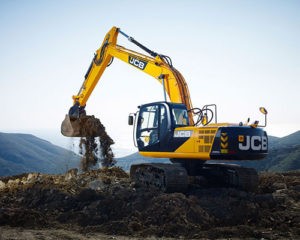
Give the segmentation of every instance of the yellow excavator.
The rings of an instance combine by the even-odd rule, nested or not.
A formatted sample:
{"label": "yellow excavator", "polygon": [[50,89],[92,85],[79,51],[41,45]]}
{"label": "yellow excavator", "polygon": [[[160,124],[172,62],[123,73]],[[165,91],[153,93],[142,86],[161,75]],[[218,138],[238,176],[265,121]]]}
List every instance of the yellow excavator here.
{"label": "yellow excavator", "polygon": [[[190,176],[202,178],[211,183],[219,183],[249,191],[255,190],[258,184],[258,175],[254,169],[220,162],[225,161],[255,160],[264,158],[268,152],[268,139],[267,134],[262,128],[266,126],[267,110],[261,106],[260,111],[265,115],[264,124],[260,126],[258,121],[234,124],[217,122],[217,108],[215,104],[206,105],[201,108],[193,108],[187,84],[183,76],[173,65],[171,58],[165,55],[154,52],[123,32],[120,28],[113,27],[106,35],[101,46],[96,52],[86,74],[85,79],[77,95],[73,95],[73,105],[62,123],[61,131],[64,136],[73,137],[88,137],[94,135],[92,131],[81,131],[79,122],[82,116],[87,117],[84,109],[89,98],[105,69],[110,66],[114,58],[121,60],[133,67],[153,77],[162,84],[165,100],[141,105],[135,114],[130,114],[128,120],[129,124],[134,126],[134,142],[142,156],[157,158],[169,158],[172,164],[158,163],[147,163],[132,165],[130,171],[131,178],[138,184],[145,186],[152,186],[166,192],[183,191],[187,189]],[[117,38],[120,34],[149,54],[145,55],[123,47],[117,44]]]}

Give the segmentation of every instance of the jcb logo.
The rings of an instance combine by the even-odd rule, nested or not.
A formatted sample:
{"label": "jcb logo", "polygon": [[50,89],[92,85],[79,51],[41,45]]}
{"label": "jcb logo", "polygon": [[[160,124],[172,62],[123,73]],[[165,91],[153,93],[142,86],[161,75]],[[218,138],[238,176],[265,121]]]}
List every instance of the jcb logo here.
{"label": "jcb logo", "polygon": [[239,138],[239,149],[242,150],[247,151],[245,150],[250,150],[250,149],[255,151],[262,150],[267,150],[268,146],[268,141],[266,136],[246,136],[240,135]]}
{"label": "jcb logo", "polygon": [[142,70],[144,70],[147,64],[147,62],[141,60],[135,57],[131,56],[129,56],[129,63],[134,66]]}
{"label": "jcb logo", "polygon": [[177,138],[188,138],[192,136],[192,131],[175,130],[174,133],[174,137]]}

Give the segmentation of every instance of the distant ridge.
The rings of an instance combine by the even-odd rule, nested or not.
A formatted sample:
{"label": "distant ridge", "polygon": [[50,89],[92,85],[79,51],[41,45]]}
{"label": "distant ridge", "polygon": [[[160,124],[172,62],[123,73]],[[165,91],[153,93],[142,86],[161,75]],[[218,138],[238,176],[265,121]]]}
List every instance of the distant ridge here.
{"label": "distant ridge", "polygon": [[237,163],[245,166],[252,167],[259,171],[283,172],[287,171],[300,170],[300,130],[282,138],[277,138],[270,136],[269,139],[269,152],[268,156],[264,159],[256,161],[237,162]]}
{"label": "distant ridge", "polygon": [[[47,141],[30,134],[10,133],[0,133],[0,176],[6,176],[19,174],[27,172],[31,172],[50,173],[54,174],[58,173],[62,173],[71,168],[78,168],[80,159],[73,152],[52,144]],[[265,159],[256,161],[239,161],[235,163],[254,168],[260,171],[272,171],[279,172],[296,170],[300,170],[300,131],[281,138],[269,136],[269,154]],[[169,163],[169,159],[147,158],[142,156],[138,153],[133,153],[131,155],[117,159],[117,165],[123,168],[124,170],[129,171],[131,165],[146,162],[160,162]]]}
{"label": "distant ridge", "polygon": [[287,136],[278,139],[274,143],[270,145],[269,154],[267,158],[257,165],[258,170],[269,171],[277,171],[275,172],[285,171],[300,170],[300,130]]}
{"label": "distant ridge", "polygon": [[125,171],[129,171],[132,164],[146,163],[150,162],[155,163],[170,163],[169,159],[163,158],[152,158],[144,157],[137,152],[121,158],[117,158],[117,162],[116,165],[124,169]]}
{"label": "distant ridge", "polygon": [[79,157],[72,152],[51,143],[47,141],[30,134],[10,133],[0,133],[0,176],[5,176],[18,174],[26,172],[55,173],[60,173],[64,172],[68,169],[80,166],[79,165]]}

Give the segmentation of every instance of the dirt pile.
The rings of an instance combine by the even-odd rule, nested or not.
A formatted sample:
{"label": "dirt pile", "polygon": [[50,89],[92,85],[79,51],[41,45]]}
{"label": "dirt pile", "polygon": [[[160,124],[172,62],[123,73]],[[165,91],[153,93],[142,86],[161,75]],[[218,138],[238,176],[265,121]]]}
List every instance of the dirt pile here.
{"label": "dirt pile", "polygon": [[296,239],[300,238],[300,172],[280,174],[265,173],[260,175],[260,184],[257,193],[249,193],[230,188],[202,188],[196,185],[190,185],[188,192],[166,194],[150,189],[146,190],[136,186],[124,171],[119,168],[114,167],[90,171],[80,174],[74,169],[69,171],[64,175],[45,175],[34,173],[0,179],[0,225],[29,228],[44,229],[54,228],[74,230],[81,233],[99,232],[111,235],[121,235],[141,237],[150,236],[166,237],[203,238],[213,239],[220,238],[235,238]]}
{"label": "dirt pile", "polygon": [[80,149],[80,152],[83,156],[81,160],[81,170],[86,171],[100,162],[103,167],[109,167],[115,165],[114,155],[111,146],[114,142],[107,133],[103,125],[98,118],[96,118],[93,116],[81,116],[78,120],[78,127],[80,130],[80,135],[88,137],[81,137],[79,145]]}

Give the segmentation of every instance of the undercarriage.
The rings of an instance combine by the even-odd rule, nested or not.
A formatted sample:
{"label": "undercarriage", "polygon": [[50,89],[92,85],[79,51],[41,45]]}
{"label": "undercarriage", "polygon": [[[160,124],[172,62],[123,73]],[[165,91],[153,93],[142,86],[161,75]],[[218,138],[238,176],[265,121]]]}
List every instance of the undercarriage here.
{"label": "undercarriage", "polygon": [[233,164],[215,163],[196,163],[199,161],[191,160],[178,160],[172,159],[173,164],[153,163],[148,163],[133,165],[131,166],[130,173],[131,179],[139,186],[157,189],[164,192],[184,192],[188,189],[189,185],[195,184],[207,187],[231,187],[246,191],[256,191],[258,184],[258,175],[255,169],[252,168],[248,168]]}

